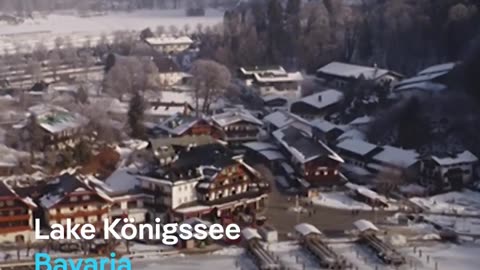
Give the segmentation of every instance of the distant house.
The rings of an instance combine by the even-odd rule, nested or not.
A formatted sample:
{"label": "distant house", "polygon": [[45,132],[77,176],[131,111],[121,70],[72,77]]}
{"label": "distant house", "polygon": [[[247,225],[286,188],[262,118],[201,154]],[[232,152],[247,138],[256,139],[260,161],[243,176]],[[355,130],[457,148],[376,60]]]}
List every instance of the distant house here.
{"label": "distant house", "polygon": [[297,121],[298,117],[288,112],[284,111],[276,111],[265,116],[262,120],[264,122],[264,126],[267,131],[271,133],[272,132],[288,125],[295,121]]}
{"label": "distant house", "polygon": [[344,90],[350,86],[351,84],[361,80],[367,80],[379,85],[391,85],[400,80],[403,76],[395,72],[385,69],[374,67],[363,66],[339,62],[332,62],[318,69],[316,73],[317,78],[327,87],[331,87]]}
{"label": "distant house", "polygon": [[145,42],[159,52],[167,54],[178,53],[186,50],[193,44],[193,40],[187,36],[180,36],[180,37],[161,35],[163,36],[157,37],[145,38]]}
{"label": "distant house", "polygon": [[330,89],[304,97],[297,101],[292,102],[290,108],[290,112],[305,118],[310,119],[320,117],[324,117],[331,113],[335,112],[336,109],[342,100],[344,96],[342,92],[336,90]]}
{"label": "distant house", "polygon": [[190,77],[190,75],[182,71],[178,65],[171,57],[155,57],[153,60],[158,69],[160,82],[164,87],[170,87],[177,84],[184,83],[185,79]]}
{"label": "distant house", "polygon": [[37,206],[30,197],[21,197],[9,186],[5,182],[0,181],[0,241],[5,242],[24,243],[28,241],[34,241],[33,230],[33,212],[37,207]]}
{"label": "distant house", "polygon": [[240,76],[245,82],[247,86],[252,86],[258,90],[262,96],[273,95],[293,98],[297,98],[301,96],[301,82],[304,78],[300,72],[289,73],[282,66],[262,67],[255,67],[244,67],[240,68]]}
{"label": "distant house", "polygon": [[434,94],[444,90],[447,88],[447,84],[451,76],[452,72],[457,65],[457,63],[447,63],[429,67],[419,72],[416,76],[402,80],[394,85],[393,93],[401,97],[422,96]]}
{"label": "distant house", "polygon": [[287,155],[299,177],[305,180],[307,184],[306,188],[311,187],[326,186],[340,183],[341,178],[339,172],[340,164],[344,162],[343,159],[322,142],[313,138],[309,130],[295,124],[290,125],[273,132],[273,137]]}
{"label": "distant house", "polygon": [[432,190],[439,191],[446,191],[454,189],[455,190],[461,189],[473,181],[475,169],[479,159],[469,151],[465,151],[461,153],[442,156],[433,155],[422,158],[420,162],[420,183]]}
{"label": "distant house", "polygon": [[288,105],[290,101],[290,98],[273,94],[269,95],[267,95],[262,97],[264,107],[269,111],[284,110],[288,110]]}
{"label": "distant house", "polygon": [[200,116],[198,117],[190,115],[179,114],[175,114],[161,123],[151,128],[150,130],[153,136],[163,135],[175,137],[183,136],[188,135],[193,136],[204,135],[208,135],[217,138],[221,138],[221,132],[218,127],[213,124],[210,119]]}
{"label": "distant house", "polygon": [[[29,108],[29,115],[35,114],[39,129],[42,133],[40,137],[40,141],[35,142],[41,150],[54,149],[63,149],[69,147],[74,147],[80,140],[82,135],[84,134],[85,128],[88,123],[88,119],[78,114],[69,111],[63,108],[57,106],[43,105],[39,105]],[[28,150],[29,136],[28,128],[29,116],[19,123],[13,126],[12,132],[7,134],[6,141],[11,147],[22,150]]]}
{"label": "distant house", "polygon": [[43,210],[43,219],[46,225],[59,224],[66,225],[67,219],[71,219],[73,224],[83,224],[90,223],[99,226],[103,226],[103,220],[109,217],[111,199],[104,193],[90,184],[87,180],[75,175],[67,173],[56,177],[53,182],[48,185],[43,192],[43,196],[40,197],[39,202]]}
{"label": "distant house", "polygon": [[194,136],[186,135],[179,137],[160,137],[155,139],[151,139],[149,143],[148,148],[152,153],[153,157],[157,159],[159,165],[164,166],[170,164],[175,161],[178,152],[184,149],[209,144],[220,143],[215,139],[208,135],[200,135]]}
{"label": "distant house", "polygon": [[419,155],[416,151],[404,149],[387,145],[383,145],[381,151],[372,157],[372,161],[367,167],[375,172],[379,172],[391,170],[399,170],[406,174],[410,177],[415,177],[418,173],[418,167]]}
{"label": "distant house", "polygon": [[212,123],[221,131],[221,136],[222,140],[226,141],[230,146],[241,146],[243,143],[251,141],[256,141],[261,127],[262,127],[263,123],[249,112],[250,111],[240,109],[236,110],[228,111],[211,116]]}
{"label": "distant house", "polygon": [[366,141],[354,138],[347,138],[338,142],[335,149],[346,161],[343,167],[349,174],[359,178],[368,176],[387,171],[399,171],[406,174],[407,177],[414,178],[418,173],[418,168],[419,154],[413,150],[407,150],[386,145],[384,146],[380,146],[366,142]]}
{"label": "distant house", "polygon": [[317,139],[327,143],[327,145],[332,145],[341,135],[345,133],[344,128],[322,119],[316,119],[312,121],[311,120],[310,124],[312,128],[313,137]]}

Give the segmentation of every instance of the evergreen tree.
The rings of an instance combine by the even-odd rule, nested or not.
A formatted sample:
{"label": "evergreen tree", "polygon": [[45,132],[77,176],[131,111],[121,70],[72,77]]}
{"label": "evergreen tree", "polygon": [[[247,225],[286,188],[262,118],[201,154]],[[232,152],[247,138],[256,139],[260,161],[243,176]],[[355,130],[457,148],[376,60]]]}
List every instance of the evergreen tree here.
{"label": "evergreen tree", "polygon": [[37,116],[33,113],[29,117],[26,128],[27,134],[27,139],[29,143],[29,149],[31,162],[33,163],[34,159],[34,155],[35,151],[40,151],[42,146],[43,146],[43,136],[41,128],[39,125]]}
{"label": "evergreen tree", "polygon": [[144,114],[146,107],[145,101],[142,95],[138,92],[136,92],[130,101],[129,106],[128,117],[128,121],[131,131],[131,137],[139,139],[144,139],[146,134],[144,123]]}

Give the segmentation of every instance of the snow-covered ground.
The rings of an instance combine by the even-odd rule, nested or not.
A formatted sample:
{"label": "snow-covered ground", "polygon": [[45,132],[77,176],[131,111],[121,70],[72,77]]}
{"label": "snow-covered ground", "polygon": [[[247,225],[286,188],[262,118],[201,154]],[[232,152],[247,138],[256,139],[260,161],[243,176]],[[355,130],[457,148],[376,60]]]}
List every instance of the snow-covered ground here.
{"label": "snow-covered ground", "polygon": [[317,205],[323,206],[331,208],[346,210],[363,210],[365,211],[372,210],[372,207],[367,204],[355,200],[343,192],[331,192],[327,193],[321,193],[318,197],[312,198],[312,202]]}
{"label": "snow-covered ground", "polygon": [[451,192],[434,196],[427,198],[422,198],[418,197],[412,198],[410,200],[430,212],[442,214],[442,213],[457,214],[480,215],[480,193],[468,190],[460,192]]}
{"label": "snow-covered ground", "polygon": [[56,37],[71,38],[73,44],[78,46],[89,40],[94,44],[98,41],[103,34],[110,40],[113,39],[113,32],[118,31],[138,31],[149,27],[154,31],[159,26],[164,26],[167,32],[170,26],[174,26],[181,31],[187,24],[192,32],[199,23],[204,27],[211,26],[221,23],[223,19],[223,12],[218,10],[208,9],[205,17],[187,17],[184,10],[140,10],[132,12],[113,12],[102,16],[84,17],[80,17],[73,14],[63,13],[54,13],[44,18],[39,18],[32,20],[28,20],[21,24],[17,25],[2,25],[0,28],[0,54],[4,54],[5,50],[12,51],[19,45],[25,49],[34,47],[38,42],[42,42],[48,47],[53,48]]}
{"label": "snow-covered ground", "polygon": [[[417,247],[415,254],[412,246],[398,249],[407,259],[407,264],[398,268],[391,267],[384,264],[371,253],[370,251],[359,245],[350,243],[337,243],[330,246],[345,257],[357,270],[367,270],[378,269],[387,270],[400,269],[405,270],[409,269],[428,270],[435,270],[435,261],[438,266],[438,270],[449,270],[453,269],[464,270],[474,270],[478,269],[478,255],[480,251],[480,246],[472,244],[453,245],[453,244],[439,244]],[[134,259],[132,262],[132,268],[136,269],[153,270],[159,269],[178,270],[188,270],[193,269],[200,270],[223,269],[242,269],[244,270],[257,269],[252,260],[245,252],[242,248],[228,248],[211,254],[199,255],[178,255],[166,257],[149,257],[141,259]],[[307,270],[320,269],[315,259],[294,242],[282,242],[269,245],[268,250],[278,257],[283,264],[292,270],[301,269]],[[422,250],[422,257],[419,256],[418,250]],[[427,255],[429,258],[427,263]]]}

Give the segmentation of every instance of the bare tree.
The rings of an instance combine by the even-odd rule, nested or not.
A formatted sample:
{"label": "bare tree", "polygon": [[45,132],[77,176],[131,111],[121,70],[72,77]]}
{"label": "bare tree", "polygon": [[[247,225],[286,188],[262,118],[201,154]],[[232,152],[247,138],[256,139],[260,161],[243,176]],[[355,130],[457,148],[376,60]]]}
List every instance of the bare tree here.
{"label": "bare tree", "polygon": [[178,27],[174,25],[170,25],[169,28],[169,34],[172,35],[177,35],[179,31]]}
{"label": "bare tree", "polygon": [[57,74],[59,65],[61,64],[61,60],[60,55],[57,49],[55,49],[50,53],[49,58],[48,64],[52,72],[54,82],[57,78]]}
{"label": "bare tree", "polygon": [[27,66],[26,71],[31,77],[32,84],[34,84],[41,81],[42,79],[42,75],[41,64],[37,61],[30,61]]}
{"label": "bare tree", "polygon": [[126,57],[117,59],[115,64],[106,75],[105,88],[106,92],[110,93],[122,100],[124,94],[133,94],[139,91],[143,92],[153,87],[153,76],[158,76],[158,70],[151,60],[149,59],[134,57]]}
{"label": "bare tree", "polygon": [[65,42],[64,38],[59,36],[60,37],[56,37],[54,41],[55,45],[55,47],[57,50],[62,49],[63,45],[64,47]]}
{"label": "bare tree", "polygon": [[[208,112],[212,102],[223,95],[230,83],[231,75],[228,69],[224,66],[212,60],[198,60],[193,63],[192,70],[194,91],[193,92],[197,113],[201,112]],[[204,101],[200,109],[200,100]]]}
{"label": "bare tree", "polygon": [[393,191],[394,191],[402,184],[406,183],[406,179],[407,177],[406,173],[402,170],[398,169],[392,169],[394,168],[387,170],[379,172],[376,177],[376,187],[379,192],[382,193],[387,196],[391,196]]}
{"label": "bare tree", "polygon": [[34,58],[38,61],[42,61],[46,60],[48,54],[48,50],[44,43],[40,42],[37,42],[35,46],[33,52],[33,58]]}
{"label": "bare tree", "polygon": [[157,36],[161,36],[165,34],[166,30],[164,26],[162,25],[160,25],[156,28],[155,33]]}
{"label": "bare tree", "polygon": [[80,59],[82,66],[84,70],[85,76],[85,80],[88,81],[88,77],[91,67],[93,67],[95,63],[95,59],[93,55],[89,52],[88,51],[84,51],[84,52],[80,54]]}

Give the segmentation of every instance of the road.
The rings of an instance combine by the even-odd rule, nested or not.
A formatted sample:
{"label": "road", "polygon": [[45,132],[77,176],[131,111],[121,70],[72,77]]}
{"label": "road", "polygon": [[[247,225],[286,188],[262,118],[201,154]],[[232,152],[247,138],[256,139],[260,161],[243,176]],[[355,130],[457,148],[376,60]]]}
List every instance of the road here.
{"label": "road", "polygon": [[374,222],[379,221],[392,214],[391,212],[379,211],[361,211],[354,216],[351,211],[323,207],[306,203],[301,204],[307,211],[300,213],[290,209],[295,206],[295,198],[287,196],[278,190],[272,174],[269,169],[260,165],[254,167],[261,172],[272,187],[272,192],[270,193],[265,214],[268,220],[267,222],[275,227],[278,230],[280,239],[286,239],[288,233],[292,233],[295,225],[303,222],[310,223],[329,236],[342,236],[345,230],[349,230],[354,229],[353,222],[360,219],[367,219]]}

